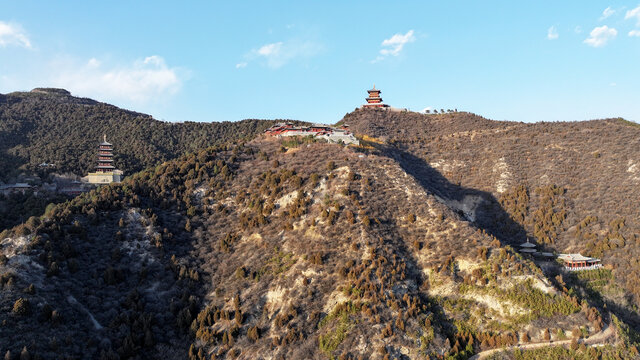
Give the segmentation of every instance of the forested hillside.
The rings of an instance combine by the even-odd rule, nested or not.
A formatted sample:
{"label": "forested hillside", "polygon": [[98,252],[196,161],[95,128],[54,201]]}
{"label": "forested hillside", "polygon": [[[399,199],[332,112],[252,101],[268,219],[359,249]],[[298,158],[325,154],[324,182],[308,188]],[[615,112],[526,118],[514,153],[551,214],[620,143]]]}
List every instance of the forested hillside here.
{"label": "forested hillside", "polygon": [[[195,151],[132,175],[122,183],[105,186],[49,209],[46,213],[0,234],[0,351],[9,357],[40,358],[294,359],[466,359],[478,354],[504,358],[631,359],[638,355],[636,268],[638,211],[633,201],[639,128],[618,119],[575,123],[531,124],[492,121],[467,113],[429,115],[360,109],[342,119],[362,138],[362,145],[348,147],[301,138],[280,139],[263,136]],[[603,257],[604,270],[569,274],[555,261],[534,261],[513,249],[528,238],[548,251],[576,252]],[[555,344],[568,347],[518,350]]]}
{"label": "forested hillside", "polygon": [[[31,218],[26,224],[2,235],[3,245],[0,350],[52,358],[62,356],[111,359],[144,358],[173,358],[312,359],[467,358],[478,351],[516,344],[599,334],[612,320],[569,287],[554,286],[533,263],[502,244],[500,239],[471,223],[444,204],[426,186],[403,170],[402,164],[380,148],[349,148],[334,144],[260,138],[245,144],[204,150],[139,173],[119,185],[106,186],[51,209],[43,218]],[[609,346],[593,348],[596,353],[630,355],[628,348]]]}
{"label": "forested hillside", "polygon": [[95,168],[95,150],[104,133],[115,148],[115,165],[128,175],[186,153],[217,144],[249,139],[272,125],[275,121],[246,120],[234,122],[197,123],[193,122],[173,123],[155,120],[151,116],[118,108],[114,106],[89,99],[73,97],[68,91],[60,89],[35,89],[30,92],[16,92],[0,96],[0,181],[16,175],[22,171],[36,172],[40,163],[53,163],[56,167],[50,170],[60,173],[70,172],[82,176]]}
{"label": "forested hillside", "polygon": [[519,244],[529,238],[547,250],[562,253],[576,253],[601,258],[611,274],[597,281],[579,281],[596,303],[605,304],[639,328],[637,309],[640,303],[640,264],[637,260],[640,255],[640,209],[638,205],[640,180],[640,125],[621,119],[612,119],[576,122],[538,123],[523,123],[491,121],[469,113],[455,113],[432,115],[359,110],[349,114],[343,119],[355,132],[383,139],[388,152],[393,154],[406,170],[435,192],[452,208],[456,209],[466,217],[512,246]]}

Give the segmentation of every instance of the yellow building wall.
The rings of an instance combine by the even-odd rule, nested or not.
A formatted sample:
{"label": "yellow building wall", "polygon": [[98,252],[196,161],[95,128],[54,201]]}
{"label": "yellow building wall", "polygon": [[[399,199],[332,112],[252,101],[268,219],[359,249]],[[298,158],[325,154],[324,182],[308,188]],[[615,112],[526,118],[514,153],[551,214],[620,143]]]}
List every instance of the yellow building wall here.
{"label": "yellow building wall", "polygon": [[95,172],[93,173],[89,173],[87,177],[87,181],[92,184],[108,184],[114,182],[121,182],[122,178],[121,174],[110,172]]}

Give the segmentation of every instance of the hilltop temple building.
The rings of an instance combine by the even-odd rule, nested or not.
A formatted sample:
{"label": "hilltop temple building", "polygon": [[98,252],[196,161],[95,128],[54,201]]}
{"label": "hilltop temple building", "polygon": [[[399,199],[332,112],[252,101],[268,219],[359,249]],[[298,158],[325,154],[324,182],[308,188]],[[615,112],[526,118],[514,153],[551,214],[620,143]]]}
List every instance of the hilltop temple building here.
{"label": "hilltop temple building", "polygon": [[265,130],[264,134],[276,137],[301,136],[310,136],[316,138],[323,139],[331,143],[339,143],[359,145],[359,141],[349,129],[348,125],[343,125],[339,127],[333,127],[329,125],[317,124],[310,126],[296,126],[291,123],[279,123]]}
{"label": "hilltop temple building", "polygon": [[98,164],[95,172],[89,173],[87,177],[83,178],[87,182],[93,184],[108,184],[113,182],[117,183],[121,182],[123,176],[123,172],[115,168],[113,158],[113,145],[106,141],[106,135],[103,135],[103,142],[100,143],[98,147]]}
{"label": "hilltop temple building", "polygon": [[367,103],[363,105],[363,108],[387,108],[390,106],[382,102],[382,98],[380,96],[381,91],[380,90],[375,88],[375,83],[372,90],[367,90],[368,94],[368,96],[366,99]]}
{"label": "hilltop temple building", "polygon": [[564,264],[564,268],[569,271],[594,270],[602,268],[601,260],[596,258],[588,257],[582,255],[578,253],[571,254],[559,254],[558,259],[562,260]]}

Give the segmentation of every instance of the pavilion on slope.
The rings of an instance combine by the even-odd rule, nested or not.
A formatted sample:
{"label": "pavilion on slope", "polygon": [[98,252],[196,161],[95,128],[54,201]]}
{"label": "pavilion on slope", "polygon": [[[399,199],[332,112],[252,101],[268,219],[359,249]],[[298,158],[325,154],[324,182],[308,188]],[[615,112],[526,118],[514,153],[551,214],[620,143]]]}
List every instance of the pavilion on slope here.
{"label": "pavilion on slope", "polygon": [[578,253],[572,254],[559,254],[558,257],[564,264],[565,269],[571,271],[589,270],[593,270],[602,268],[601,260],[596,258],[588,257],[582,255]]}

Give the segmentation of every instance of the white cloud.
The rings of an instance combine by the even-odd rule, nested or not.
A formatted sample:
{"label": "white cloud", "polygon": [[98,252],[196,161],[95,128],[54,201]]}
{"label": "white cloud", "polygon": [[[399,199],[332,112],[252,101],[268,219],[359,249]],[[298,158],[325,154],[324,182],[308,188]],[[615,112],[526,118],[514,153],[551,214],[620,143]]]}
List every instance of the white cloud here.
{"label": "white cloud", "polygon": [[283,42],[279,42],[275,43],[267,44],[261,47],[257,50],[257,54],[265,57],[274,56],[278,55],[282,48]]}
{"label": "white cloud", "polygon": [[552,40],[558,39],[559,35],[555,26],[550,26],[547,33],[547,39]]}
{"label": "white cloud", "polygon": [[635,18],[637,22],[637,25],[640,26],[640,4],[639,6],[631,10],[628,10],[625,15],[625,20]]}
{"label": "white cloud", "polygon": [[12,45],[17,46],[23,47],[28,49],[32,48],[30,40],[20,25],[7,23],[0,20],[0,47],[4,47]]}
{"label": "white cloud", "polygon": [[615,28],[610,28],[605,25],[603,26],[594,28],[591,32],[589,37],[583,41],[586,44],[593,47],[601,47],[607,44],[608,41],[616,37],[618,32]]}
{"label": "white cloud", "polygon": [[385,59],[385,58],[386,57],[379,55],[374,59],[369,62],[373,64],[376,63]]}
{"label": "white cloud", "polygon": [[146,57],[143,62],[145,64],[152,64],[152,65],[161,67],[166,66],[163,58],[159,56],[155,55],[151,55],[153,56]]}
{"label": "white cloud", "polygon": [[177,68],[169,68],[162,57],[153,55],[124,66],[105,67],[99,59],[92,58],[85,63],[79,65],[73,61],[65,61],[56,63],[53,70],[55,74],[51,80],[53,86],[65,88],[80,96],[92,97],[106,101],[124,101],[134,104],[140,104],[155,101],[164,96],[176,94],[180,89],[183,80],[179,74],[181,70]]}
{"label": "white cloud", "polygon": [[578,34],[582,33],[582,29],[581,26],[577,26],[574,28],[574,32],[577,34]]}
{"label": "white cloud", "polygon": [[100,66],[101,64],[101,63],[98,59],[94,58],[91,58],[87,63],[87,67],[92,68],[96,68]]}
{"label": "white cloud", "polygon": [[[291,41],[266,44],[257,49],[252,50],[246,57],[251,60],[254,59],[263,59],[266,61],[266,65],[271,68],[279,68],[288,63],[294,59],[309,58],[315,56],[323,50],[323,46],[317,43],[307,41],[291,40]],[[244,67],[246,62],[237,64],[236,67]]]}
{"label": "white cloud", "polygon": [[610,7],[608,7],[603,11],[602,15],[599,20],[603,20],[613,15],[616,11]]}
{"label": "white cloud", "polygon": [[427,112],[431,112],[432,108],[433,107],[430,106],[426,107],[420,111],[420,113],[424,113],[426,114]]}
{"label": "white cloud", "polygon": [[239,62],[241,63],[237,63],[235,66],[236,69],[244,68],[249,64],[246,62]]}
{"label": "white cloud", "polygon": [[640,37],[640,30],[633,30],[628,33],[628,36],[633,37]]}
{"label": "white cloud", "polygon": [[390,55],[394,56],[398,56],[406,44],[415,41],[414,30],[410,30],[405,34],[394,34],[391,38],[383,40],[381,46],[383,47],[380,51],[381,56],[386,56]]}

